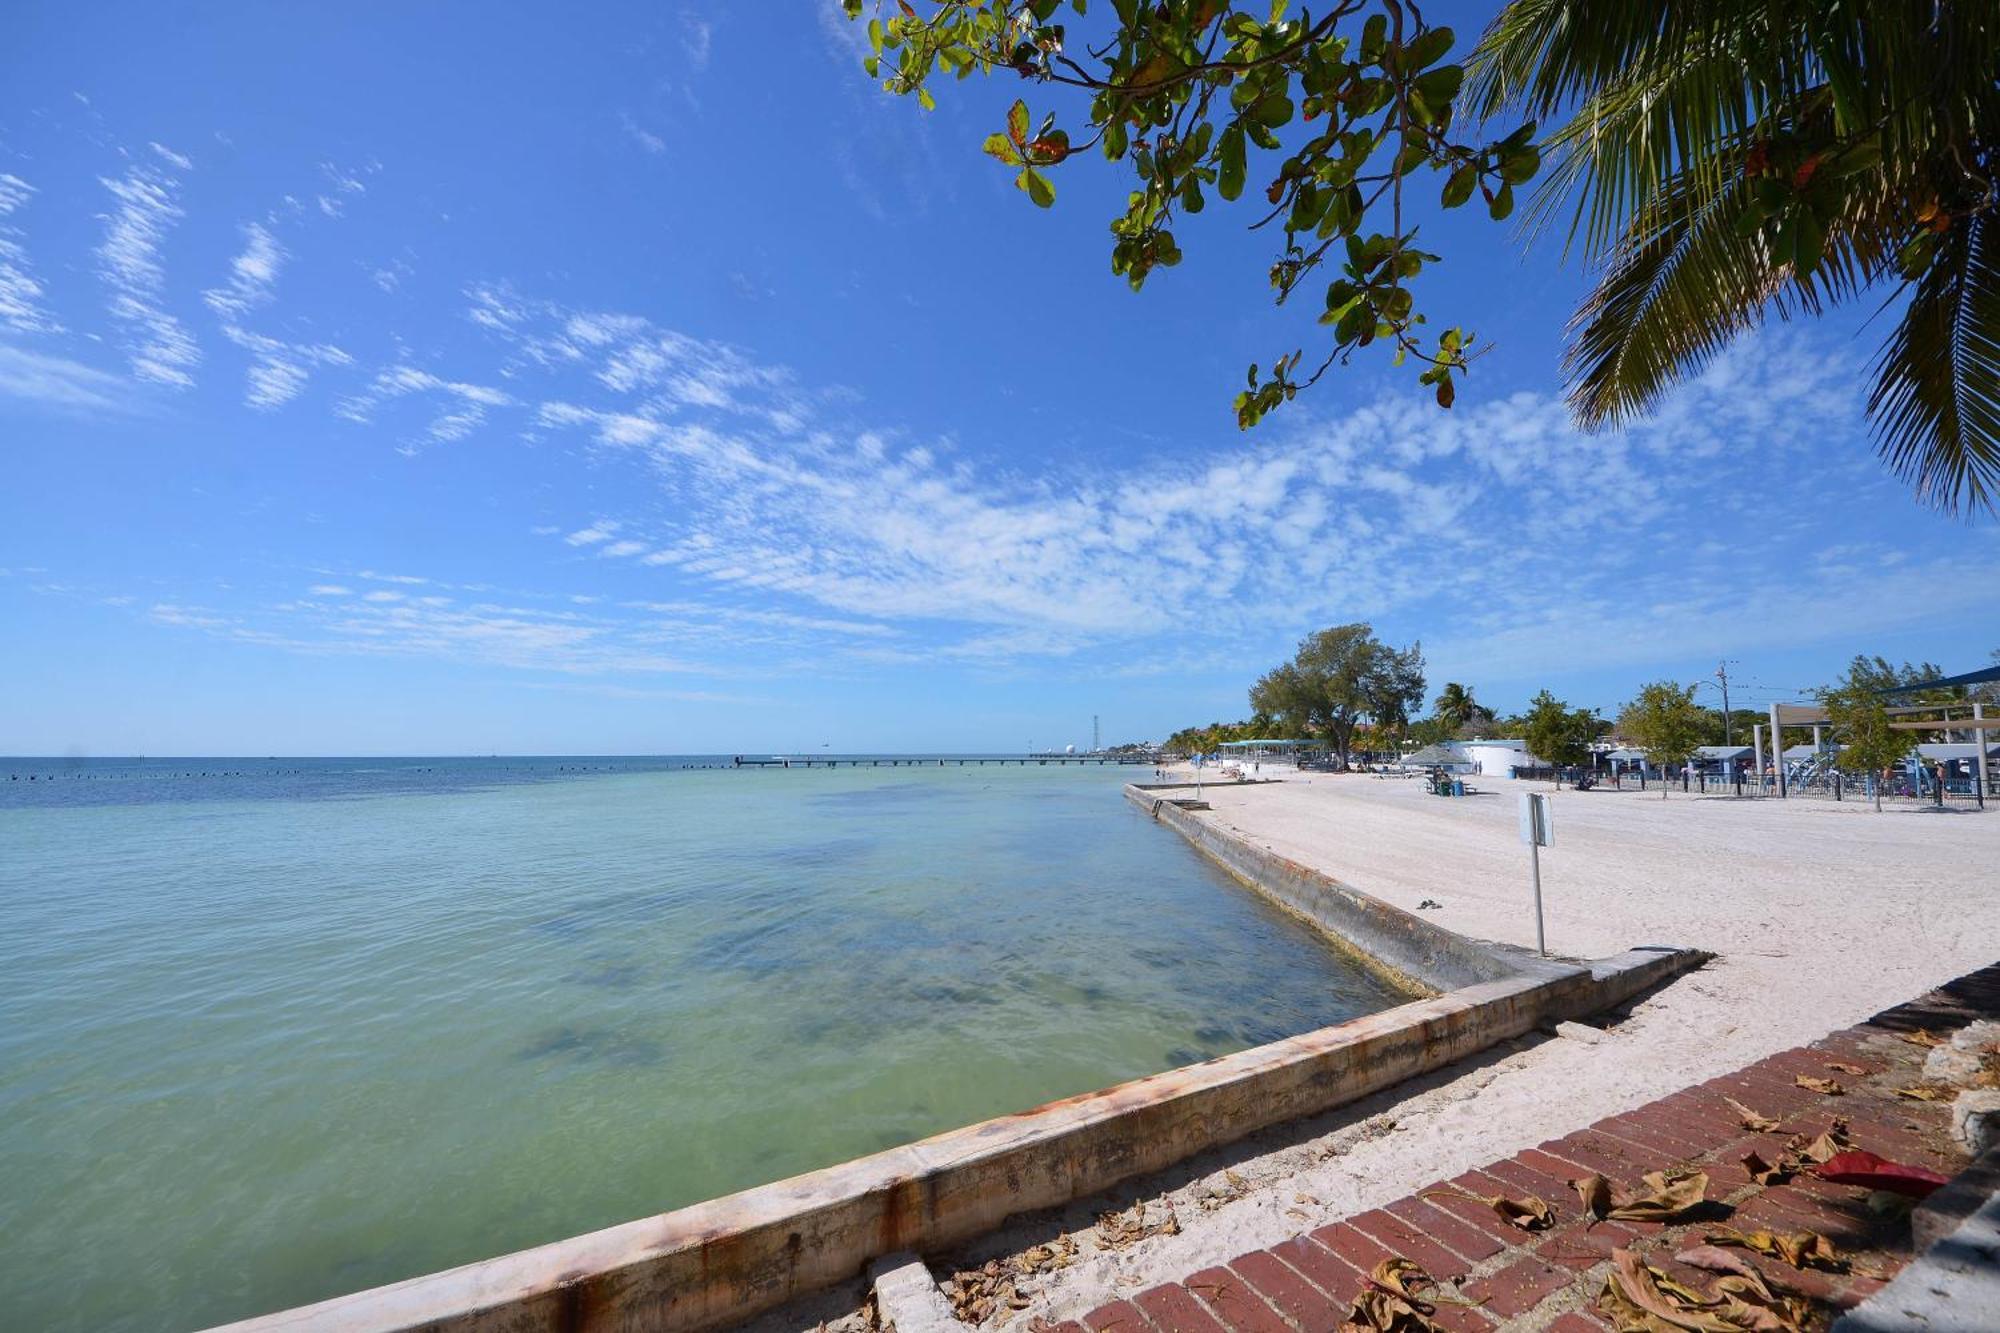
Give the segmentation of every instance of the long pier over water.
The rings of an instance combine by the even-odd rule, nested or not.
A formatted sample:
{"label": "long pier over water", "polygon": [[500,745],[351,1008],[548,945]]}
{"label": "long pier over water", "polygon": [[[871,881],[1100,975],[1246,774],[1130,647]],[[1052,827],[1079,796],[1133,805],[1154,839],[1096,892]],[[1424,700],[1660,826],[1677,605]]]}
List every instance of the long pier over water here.
{"label": "long pier over water", "polygon": [[812,768],[905,766],[922,767],[934,766],[1039,765],[1151,765],[1157,763],[1157,756],[1142,754],[1073,754],[1060,753],[1017,756],[943,756],[861,757],[774,756],[759,758],[738,755],[733,757],[734,767]]}

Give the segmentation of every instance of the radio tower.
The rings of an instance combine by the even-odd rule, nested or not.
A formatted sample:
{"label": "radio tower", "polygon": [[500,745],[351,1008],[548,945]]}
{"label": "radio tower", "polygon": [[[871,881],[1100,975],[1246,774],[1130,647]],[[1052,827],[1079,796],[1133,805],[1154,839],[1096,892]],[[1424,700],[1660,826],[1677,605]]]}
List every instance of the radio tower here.
{"label": "radio tower", "polygon": [[1092,726],[1092,743],[1091,750],[1093,754],[1101,750],[1101,740],[1098,715],[1093,715]]}

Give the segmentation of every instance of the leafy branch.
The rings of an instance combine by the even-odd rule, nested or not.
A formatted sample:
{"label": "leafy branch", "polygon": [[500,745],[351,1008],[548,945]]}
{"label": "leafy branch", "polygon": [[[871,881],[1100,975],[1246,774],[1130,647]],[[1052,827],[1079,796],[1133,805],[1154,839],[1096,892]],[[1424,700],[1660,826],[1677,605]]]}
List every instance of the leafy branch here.
{"label": "leafy branch", "polygon": [[[1111,0],[1112,22],[1097,22],[1094,41],[1073,38],[1067,18],[1086,21],[1089,0],[894,0],[893,12],[879,0],[867,22],[871,51],[863,65],[890,92],[934,108],[933,81],[1011,71],[1023,80],[1085,95],[1071,132],[1054,109],[1035,119],[1025,99],[1012,103],[1003,128],[985,139],[984,151],[1015,172],[1015,184],[1039,207],[1050,207],[1057,193],[1049,174],[1086,148],[1129,167],[1135,178],[1124,212],[1112,222],[1111,268],[1137,291],[1156,270],[1179,264],[1178,221],[1204,211],[1212,195],[1233,204],[1257,178],[1267,210],[1252,229],[1277,224],[1284,237],[1268,276],[1278,304],[1327,279],[1318,321],[1330,330],[1330,348],[1316,370],[1301,378],[1302,348],[1280,356],[1267,376],[1254,364],[1235,403],[1238,425],[1246,429],[1359,350],[1381,342],[1417,364],[1441,407],[1452,406],[1457,376],[1481,349],[1468,331],[1452,326],[1427,339],[1412,284],[1441,258],[1417,245],[1418,229],[1404,222],[1405,186],[1420,168],[1443,175],[1438,202],[1456,209],[1478,194],[1496,222],[1512,214],[1515,187],[1532,179],[1541,164],[1532,121],[1491,142],[1467,142],[1452,131],[1465,71],[1447,60],[1456,40],[1451,28],[1427,25],[1413,0],[1338,0],[1317,18],[1277,0],[1262,14],[1224,0]],[[865,0],[842,0],[849,18],[863,17]]]}

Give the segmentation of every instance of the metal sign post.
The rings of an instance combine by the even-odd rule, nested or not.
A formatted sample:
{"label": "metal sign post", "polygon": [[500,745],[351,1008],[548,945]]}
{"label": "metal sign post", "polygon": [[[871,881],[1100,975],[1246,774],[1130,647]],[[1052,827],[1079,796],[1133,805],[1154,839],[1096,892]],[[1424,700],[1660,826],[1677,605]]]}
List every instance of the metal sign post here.
{"label": "metal sign post", "polygon": [[1519,829],[1521,840],[1530,847],[1531,869],[1534,897],[1538,951],[1543,957],[1547,954],[1544,929],[1542,898],[1539,868],[1539,847],[1552,844],[1552,810],[1549,796],[1544,793],[1522,793],[1520,798]]}

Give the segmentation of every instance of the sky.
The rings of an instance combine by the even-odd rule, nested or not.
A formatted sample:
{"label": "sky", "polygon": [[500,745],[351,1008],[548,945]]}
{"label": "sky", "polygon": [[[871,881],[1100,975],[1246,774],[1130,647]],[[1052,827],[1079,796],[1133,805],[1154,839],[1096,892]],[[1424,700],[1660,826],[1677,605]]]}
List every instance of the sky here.
{"label": "sky", "polygon": [[[1706,680],[1727,660],[1738,706],[1799,697],[1861,651],[1970,669],[2000,643],[2000,528],[1924,511],[1877,462],[1863,413],[1873,309],[1749,336],[1624,433],[1580,433],[1561,401],[1563,327],[1589,273],[1474,211],[1419,210],[1425,242],[1446,257],[1420,299],[1493,343],[1443,412],[1408,371],[1366,354],[1252,432],[1237,431],[1230,406],[1247,364],[1314,343],[1310,317],[1269,304],[1270,236],[1218,206],[1180,228],[1186,262],[1135,293],[1110,272],[1108,224],[1129,185],[1120,168],[1081,154],[1055,172],[1056,207],[1036,210],[978,146],[1017,94],[1039,111],[1061,104],[1012,78],[949,86],[933,114],[882,93],[859,69],[860,37],[829,0],[584,5],[93,6],[22,1],[0,20],[0,754],[698,753],[1042,748],[1155,738],[1185,724],[1245,716],[1247,685],[1315,628],[1361,619],[1504,712],[1542,688],[1609,713],[1648,679]],[[1466,2],[1444,16],[1470,34],[1489,10]]]}

